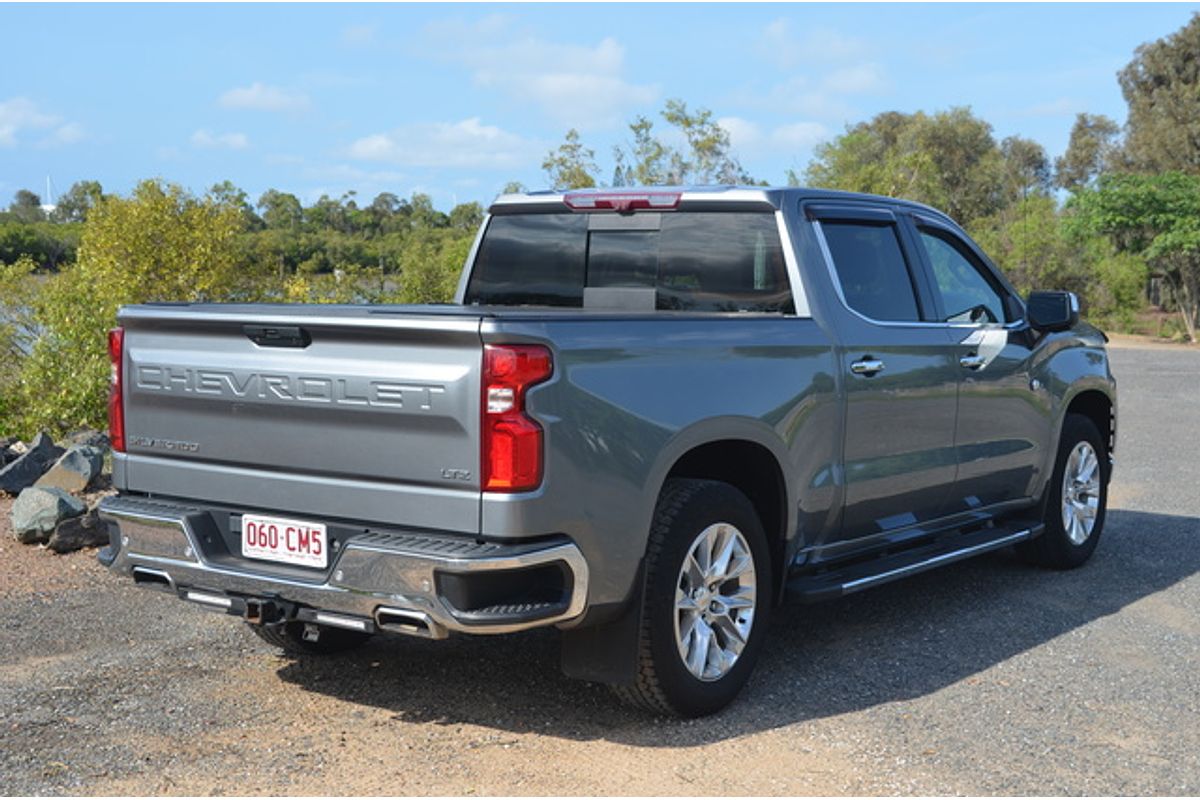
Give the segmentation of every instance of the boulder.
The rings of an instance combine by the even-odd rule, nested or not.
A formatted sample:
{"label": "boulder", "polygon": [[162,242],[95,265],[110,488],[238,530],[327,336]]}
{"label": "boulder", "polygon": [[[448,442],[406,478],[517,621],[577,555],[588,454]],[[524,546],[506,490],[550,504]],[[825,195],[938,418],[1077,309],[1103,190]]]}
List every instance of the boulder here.
{"label": "boulder", "polygon": [[55,445],[49,436],[43,432],[38,434],[25,452],[10,463],[0,469],[0,490],[12,494],[17,494],[34,484],[64,453],[64,449]]}
{"label": "boulder", "polygon": [[48,548],[58,553],[67,553],[86,547],[95,547],[109,544],[108,527],[100,520],[97,510],[93,507],[85,515],[68,518],[58,523],[47,543]]}
{"label": "boulder", "polygon": [[103,451],[109,449],[110,445],[109,439],[106,433],[101,432],[91,429],[85,429],[75,431],[68,435],[66,440],[69,445],[76,445],[97,448]]}
{"label": "boulder", "polygon": [[82,492],[103,469],[104,453],[100,448],[82,445],[72,447],[55,462],[53,466],[34,483],[35,486],[45,488],[59,488],[69,492]]}
{"label": "boulder", "polygon": [[13,504],[10,515],[14,534],[19,542],[27,544],[46,542],[61,521],[84,514],[87,509],[84,503],[61,489],[31,487],[23,490]]}

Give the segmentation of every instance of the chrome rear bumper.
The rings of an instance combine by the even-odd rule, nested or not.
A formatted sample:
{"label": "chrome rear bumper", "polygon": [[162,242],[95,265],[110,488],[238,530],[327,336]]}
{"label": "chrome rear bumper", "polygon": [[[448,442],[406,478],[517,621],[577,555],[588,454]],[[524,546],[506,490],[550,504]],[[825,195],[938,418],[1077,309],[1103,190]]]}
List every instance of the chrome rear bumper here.
{"label": "chrome rear bumper", "polygon": [[[100,517],[118,530],[101,558],[113,571],[133,577],[136,582],[164,589],[205,607],[246,617],[252,623],[265,606],[284,609],[285,617],[369,632],[390,631],[443,639],[451,631],[471,633],[503,633],[556,624],[565,627],[585,612],[589,569],[578,547],[564,538],[542,543],[511,545],[372,531],[349,539],[334,555],[334,563],[325,575],[310,580],[252,570],[242,562],[235,566],[215,563],[206,556],[194,524],[206,511],[182,504],[125,496],[107,498],[100,504]],[[446,581],[471,581],[471,576],[512,574],[514,587],[529,579],[538,567],[562,569],[562,597],[555,602],[507,603],[485,608],[459,609],[447,598]]]}

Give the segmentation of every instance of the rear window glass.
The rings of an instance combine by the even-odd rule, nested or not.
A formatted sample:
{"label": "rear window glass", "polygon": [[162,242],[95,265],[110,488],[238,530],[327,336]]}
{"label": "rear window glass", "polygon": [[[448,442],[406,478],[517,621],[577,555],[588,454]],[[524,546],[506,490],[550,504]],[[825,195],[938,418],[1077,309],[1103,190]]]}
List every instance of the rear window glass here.
{"label": "rear window glass", "polygon": [[820,224],[830,251],[845,301],[852,309],[873,320],[886,321],[916,321],[920,317],[910,274],[893,225],[885,225],[828,220]]}
{"label": "rear window glass", "polygon": [[590,229],[587,213],[504,215],[492,217],[482,240],[465,299],[468,304],[583,306],[583,287],[654,289],[657,309],[695,311],[793,313],[790,284],[773,213],[677,212],[660,214],[657,226],[649,216],[630,220],[630,229],[620,229],[621,222],[608,214],[602,229]]}

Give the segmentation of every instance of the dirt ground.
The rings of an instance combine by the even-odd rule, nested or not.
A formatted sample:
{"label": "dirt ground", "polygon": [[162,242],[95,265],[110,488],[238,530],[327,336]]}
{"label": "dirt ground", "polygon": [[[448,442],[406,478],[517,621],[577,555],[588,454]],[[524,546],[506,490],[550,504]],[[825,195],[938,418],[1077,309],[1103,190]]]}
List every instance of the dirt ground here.
{"label": "dirt ground", "polygon": [[742,697],[721,715],[689,722],[655,719],[619,706],[603,687],[569,681],[557,669],[557,633],[549,631],[494,638],[458,637],[442,642],[380,637],[357,652],[332,658],[284,659],[233,620],[131,585],[99,567],[92,551],[63,556],[14,543],[7,528],[9,501],[0,499],[0,774],[4,794],[766,794],[1200,794],[1200,501],[1194,489],[1200,438],[1200,350],[1121,346],[1112,352],[1121,394],[1120,438],[1108,522],[1096,555],[1084,569],[1063,573],[1028,568],[1009,553],[994,554],[822,605],[787,604],[775,613],[763,659]]}

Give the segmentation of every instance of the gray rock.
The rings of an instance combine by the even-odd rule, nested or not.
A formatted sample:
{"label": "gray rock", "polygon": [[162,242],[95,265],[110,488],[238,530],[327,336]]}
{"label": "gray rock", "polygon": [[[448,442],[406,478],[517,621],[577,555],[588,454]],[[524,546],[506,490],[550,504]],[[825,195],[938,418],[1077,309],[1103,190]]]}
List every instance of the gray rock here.
{"label": "gray rock", "polygon": [[64,453],[63,448],[56,446],[48,435],[43,432],[38,434],[29,446],[28,450],[10,463],[0,469],[0,490],[12,494],[17,494],[34,484]]}
{"label": "gray rock", "polygon": [[59,522],[47,543],[48,548],[58,553],[67,553],[86,547],[102,546],[109,543],[108,527],[100,520],[97,510],[93,508],[83,515],[70,518]]}
{"label": "gray rock", "polygon": [[106,433],[86,428],[70,433],[66,441],[71,445],[87,446],[105,450],[109,449],[110,445],[109,439]]}
{"label": "gray rock", "polygon": [[46,488],[59,488],[69,492],[82,492],[101,471],[104,459],[104,451],[98,448],[87,446],[73,446],[55,462],[53,466],[35,482],[34,486]]}
{"label": "gray rock", "polygon": [[61,521],[84,514],[87,506],[80,500],[60,489],[31,487],[23,490],[13,504],[10,515],[14,534],[19,542],[27,544],[46,542]]}

